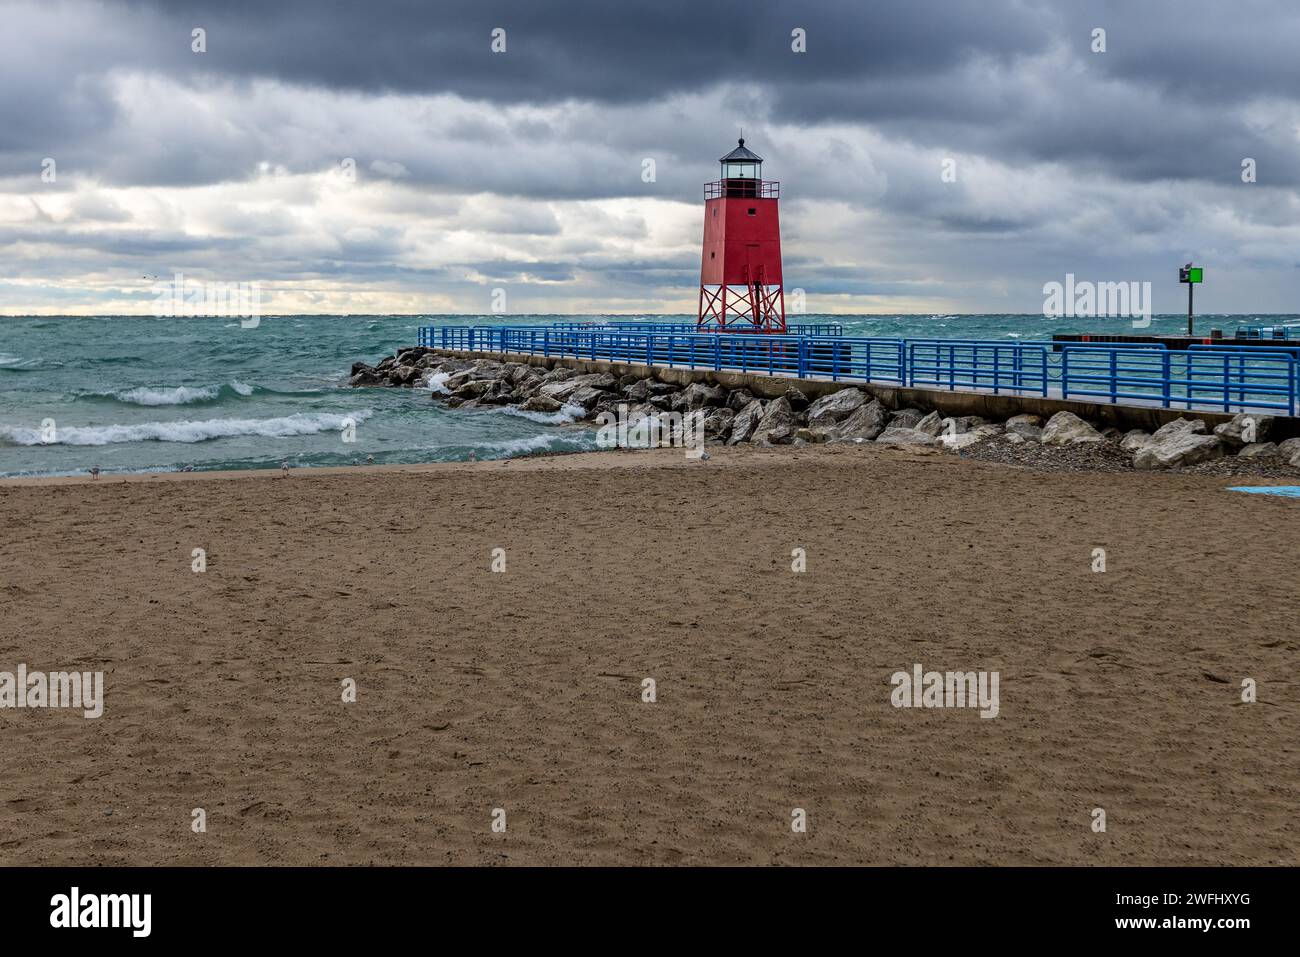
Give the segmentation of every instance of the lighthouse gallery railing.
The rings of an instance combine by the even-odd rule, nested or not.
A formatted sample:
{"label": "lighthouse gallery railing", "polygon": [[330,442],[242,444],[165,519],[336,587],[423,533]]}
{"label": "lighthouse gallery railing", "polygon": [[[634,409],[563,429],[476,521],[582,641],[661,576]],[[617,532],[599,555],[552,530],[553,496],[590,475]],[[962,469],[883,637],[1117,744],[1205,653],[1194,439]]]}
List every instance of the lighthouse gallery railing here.
{"label": "lighthouse gallery railing", "polygon": [[867,337],[666,332],[616,327],[576,329],[541,326],[426,326],[419,329],[419,345],[452,350],[487,353],[516,353],[842,381],[864,381],[908,387],[1021,394],[1219,410],[1269,410],[1288,415],[1300,414],[1300,347],[1232,347],[1194,346],[1186,351],[1169,350],[1158,344],[1128,345],[953,339],[903,339]]}

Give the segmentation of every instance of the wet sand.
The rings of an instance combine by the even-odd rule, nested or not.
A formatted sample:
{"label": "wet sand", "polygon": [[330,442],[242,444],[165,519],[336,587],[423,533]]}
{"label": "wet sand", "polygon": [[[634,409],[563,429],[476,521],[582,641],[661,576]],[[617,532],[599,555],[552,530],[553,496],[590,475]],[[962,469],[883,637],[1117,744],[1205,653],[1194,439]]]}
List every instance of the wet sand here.
{"label": "wet sand", "polygon": [[[1223,492],[1237,480],[1195,475],[1045,473],[913,451],[843,448],[714,450],[706,463],[672,452],[610,453],[459,465],[34,481],[0,483],[0,670],[104,670],[104,715],[91,721],[70,710],[1,709],[0,864],[1300,864],[1300,684],[1294,598],[1300,558],[1300,501]],[[999,671],[1000,713],[892,707],[890,676],[919,662],[927,669]],[[1257,681],[1258,702],[1241,702],[1241,679]],[[790,829],[792,808],[807,810],[807,833]],[[807,549],[807,572],[791,572],[793,548]],[[193,808],[206,810],[207,833],[191,830]],[[192,549],[206,549],[207,571],[192,572]],[[341,701],[343,679],[356,680],[356,703]],[[506,572],[490,571],[494,548],[505,549]],[[506,832],[492,832],[493,808],[505,809]],[[657,701],[642,702],[643,679],[656,681]],[[1106,810],[1106,832],[1093,832],[1093,808]],[[1091,571],[1097,547],[1106,549],[1106,572]]]}

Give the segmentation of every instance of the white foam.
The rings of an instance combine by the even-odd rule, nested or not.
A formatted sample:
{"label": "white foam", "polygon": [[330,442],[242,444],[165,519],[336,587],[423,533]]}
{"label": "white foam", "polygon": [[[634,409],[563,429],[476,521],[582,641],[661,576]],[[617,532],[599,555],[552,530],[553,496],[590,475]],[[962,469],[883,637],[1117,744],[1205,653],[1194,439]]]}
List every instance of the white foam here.
{"label": "white foam", "polygon": [[581,406],[574,404],[564,404],[558,412],[546,413],[528,410],[512,406],[496,407],[496,411],[506,414],[524,418],[537,423],[555,425],[572,423],[578,418],[586,414],[586,410]]}
{"label": "white foam", "polygon": [[230,383],[232,389],[240,395],[245,396],[251,395],[254,391],[254,387],[246,384],[238,380],[232,380]]}
{"label": "white foam", "polygon": [[486,443],[481,447],[505,452],[509,455],[512,455],[551,448],[554,442],[572,441],[572,436],[545,434],[502,442]]}
{"label": "white foam", "polygon": [[451,374],[446,372],[435,372],[428,376],[423,385],[434,393],[447,395],[450,394],[450,390],[444,385]]}
{"label": "white foam", "polygon": [[359,423],[372,415],[374,410],[364,409],[345,415],[330,413],[301,413],[269,419],[213,419],[198,421],[151,422],[102,426],[61,427],[56,430],[54,443],[45,443],[41,429],[0,426],[0,438],[24,446],[51,444],[78,446],[91,446],[148,441],[195,443],[212,439],[247,435],[273,437],[303,435],[342,430],[348,421]]}
{"label": "white foam", "polygon": [[181,386],[173,388],[154,388],[140,387],[114,393],[114,397],[120,401],[143,406],[156,406],[179,405],[215,399],[219,393],[218,387],[191,387]]}

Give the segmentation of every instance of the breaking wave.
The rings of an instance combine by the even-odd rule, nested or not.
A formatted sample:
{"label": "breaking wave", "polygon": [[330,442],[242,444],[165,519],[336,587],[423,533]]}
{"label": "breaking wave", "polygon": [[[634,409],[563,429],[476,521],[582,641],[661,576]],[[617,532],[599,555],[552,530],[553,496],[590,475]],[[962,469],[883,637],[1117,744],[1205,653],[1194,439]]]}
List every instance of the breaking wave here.
{"label": "breaking wave", "polygon": [[503,414],[524,418],[537,423],[554,425],[569,424],[574,422],[587,412],[584,408],[575,404],[564,404],[559,411],[547,413],[525,410],[518,407],[510,406],[494,407],[494,411],[498,411]]}
{"label": "breaking wave", "polygon": [[534,436],[501,442],[493,442],[483,443],[479,448],[503,452],[508,456],[565,447],[579,449],[586,447],[588,443],[580,436],[567,434],[543,434]]}
{"label": "breaking wave", "polygon": [[251,396],[256,391],[255,387],[233,379],[229,384],[218,386],[138,387],[111,392],[81,393],[77,398],[98,399],[108,399],[126,404],[149,407],[160,406],[175,406],[216,402],[224,398],[239,398]]}
{"label": "breaking wave", "polygon": [[0,425],[0,439],[9,444],[24,446],[42,445],[97,446],[148,441],[194,443],[215,439],[239,436],[284,437],[342,430],[348,422],[358,423],[370,417],[374,411],[366,409],[345,415],[330,413],[299,413],[287,416],[263,419],[235,419],[225,418],[196,421],[151,422],[102,426],[64,427],[56,429],[52,443],[40,429]]}

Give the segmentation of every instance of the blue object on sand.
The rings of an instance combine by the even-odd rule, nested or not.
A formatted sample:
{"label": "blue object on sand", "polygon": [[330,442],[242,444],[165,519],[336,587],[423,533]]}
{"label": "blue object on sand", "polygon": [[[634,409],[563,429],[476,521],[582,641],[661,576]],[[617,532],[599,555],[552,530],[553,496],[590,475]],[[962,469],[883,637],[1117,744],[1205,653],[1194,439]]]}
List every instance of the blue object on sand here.
{"label": "blue object on sand", "polygon": [[1273,495],[1288,497],[1300,497],[1300,486],[1245,486],[1241,487],[1231,487],[1227,490],[1250,493]]}

